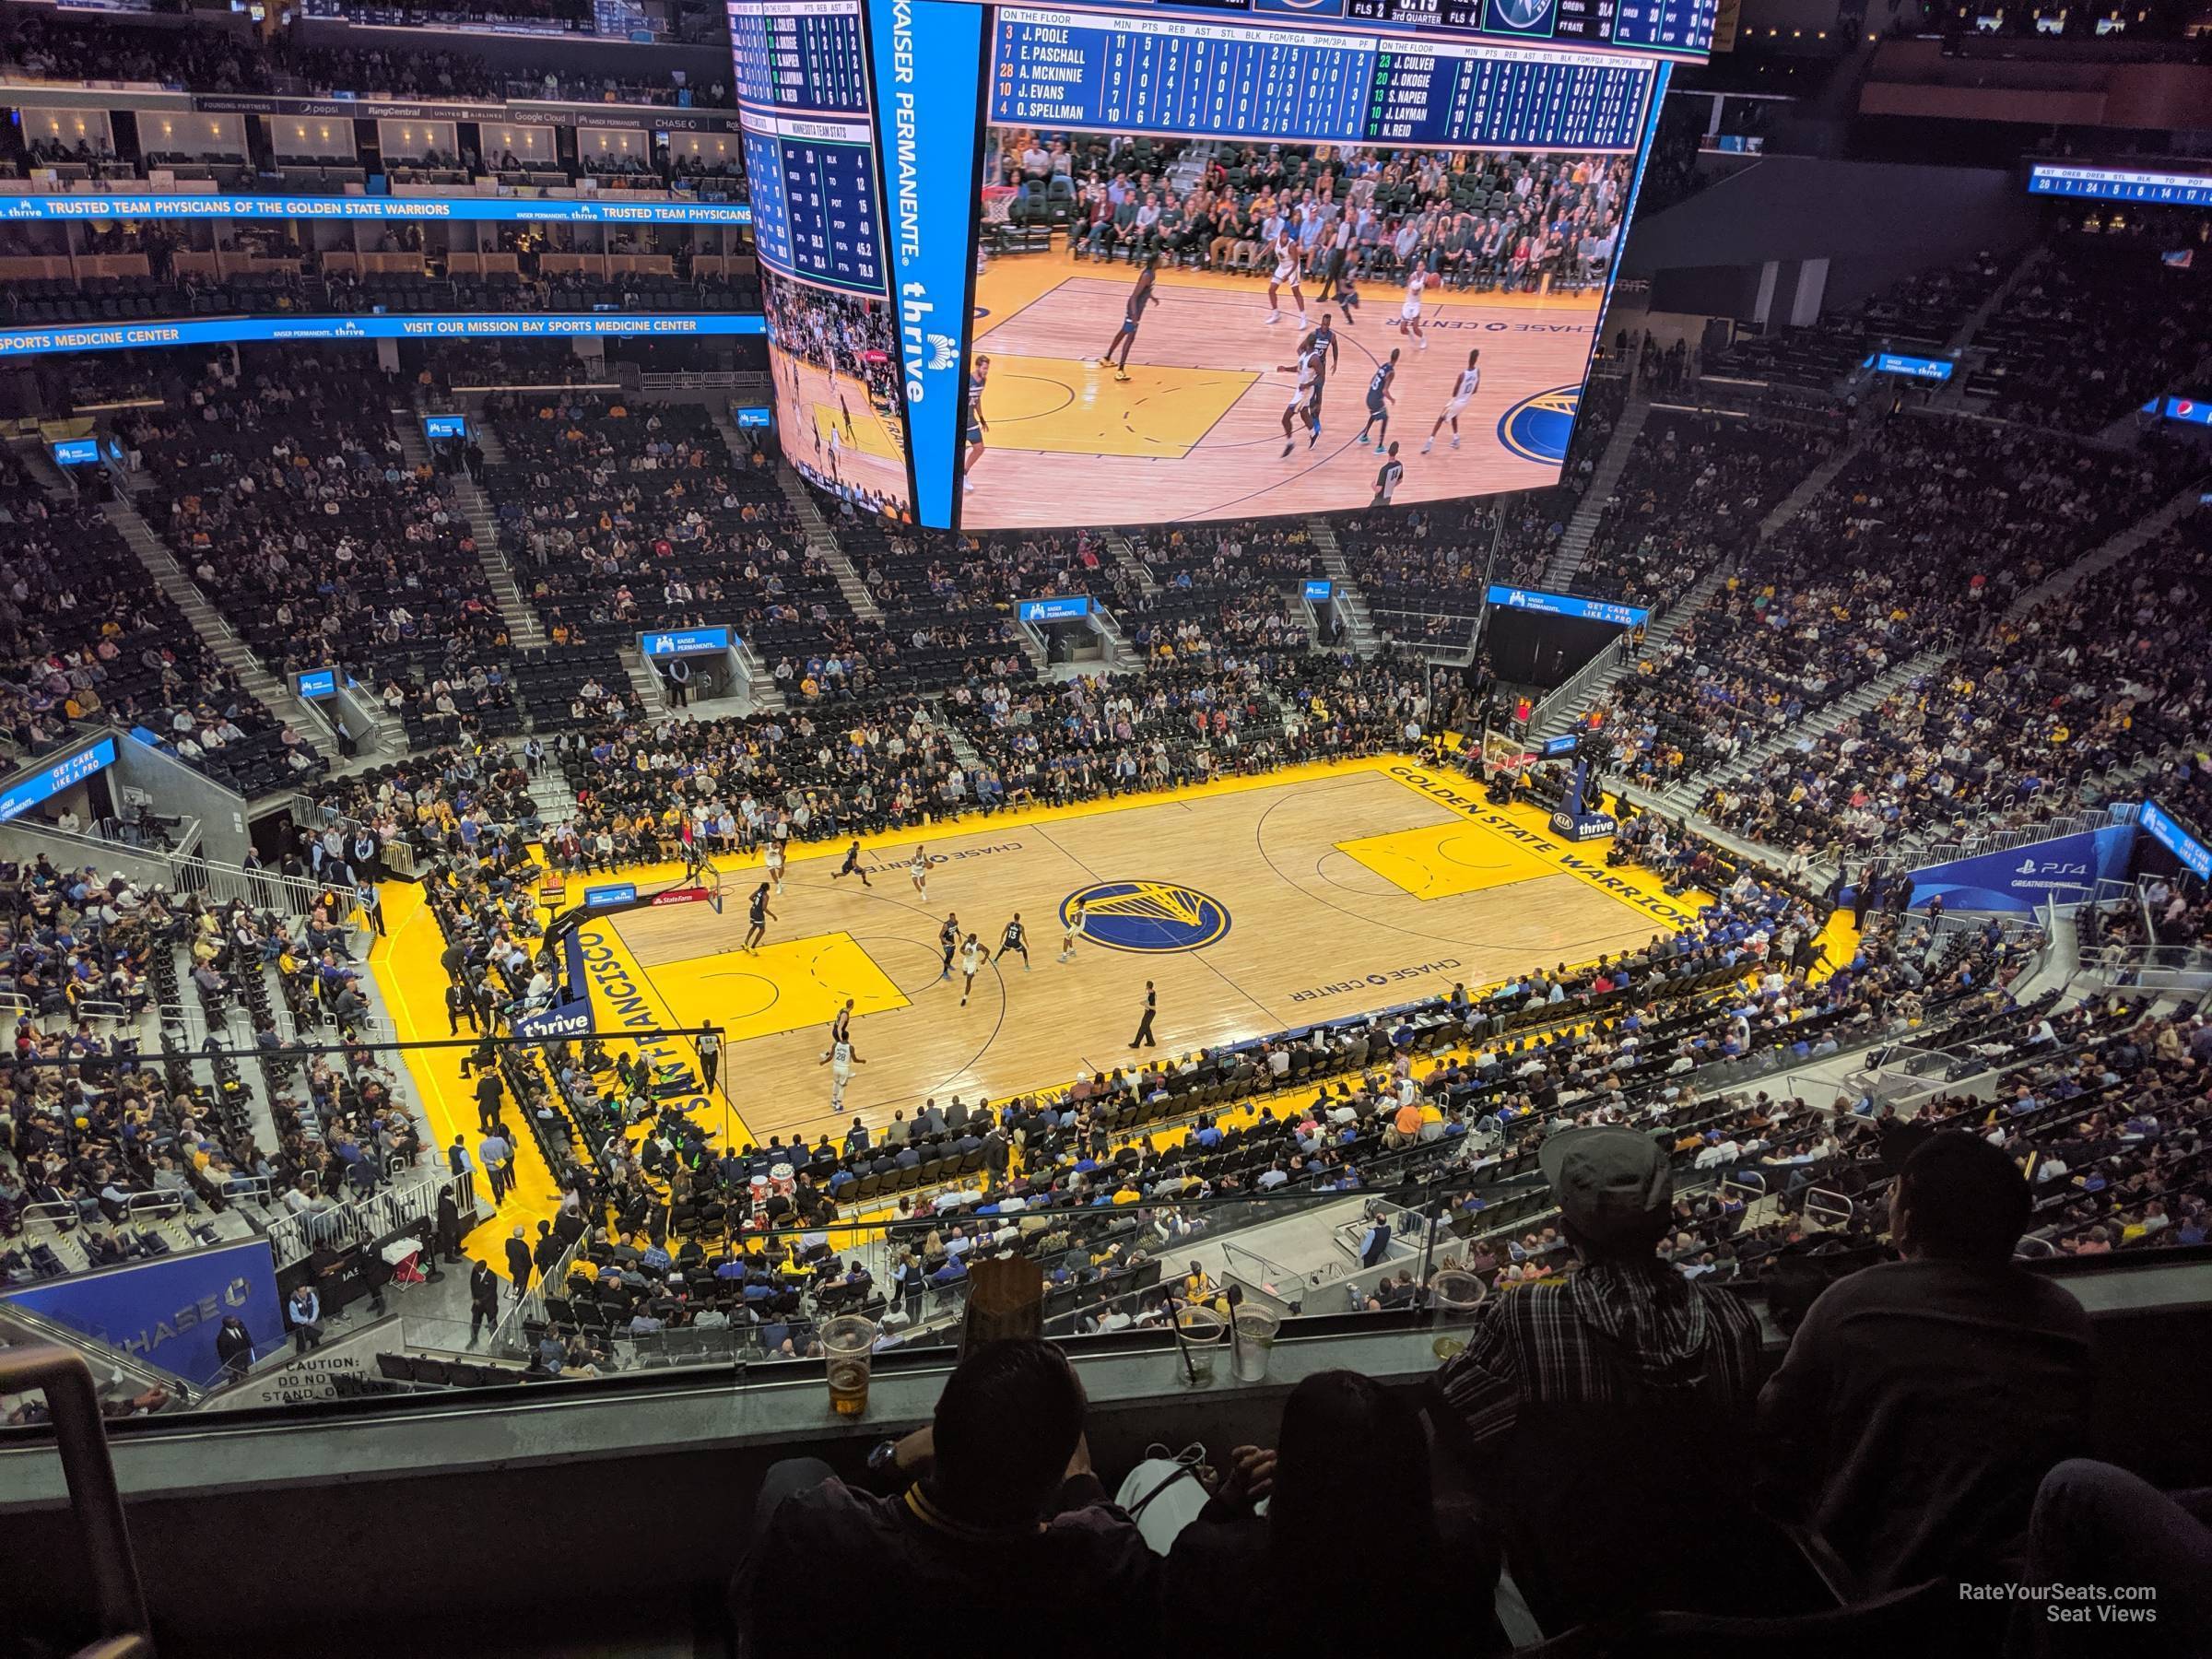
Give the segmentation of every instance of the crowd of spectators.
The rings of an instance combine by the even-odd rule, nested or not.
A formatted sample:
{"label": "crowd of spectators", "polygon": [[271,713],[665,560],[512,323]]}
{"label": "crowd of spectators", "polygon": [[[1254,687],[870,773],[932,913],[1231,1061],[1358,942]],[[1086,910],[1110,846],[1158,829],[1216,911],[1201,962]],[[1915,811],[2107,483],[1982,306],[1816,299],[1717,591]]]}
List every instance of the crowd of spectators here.
{"label": "crowd of spectators", "polygon": [[[1990,397],[1988,412],[1997,418],[2081,433],[2097,433],[2154,397],[2197,393],[2194,373],[2212,324],[2212,277],[2200,265],[2206,254],[2195,237],[2161,242],[2111,235],[2061,234],[2017,284],[1974,337],[1986,360],[1970,382],[1970,391]],[[2164,257],[2174,251],[2189,256],[2177,265]]]}
{"label": "crowd of spectators", "polygon": [[509,644],[471,530],[449,488],[427,461],[410,465],[391,422],[397,379],[335,385],[302,361],[286,374],[235,375],[221,367],[180,406],[136,416],[128,436],[156,487],[146,515],[167,537],[180,563],[271,668],[285,674],[335,665],[360,680],[418,742],[463,729],[516,729],[505,663]]}
{"label": "crowd of spectators", "polygon": [[88,498],[53,499],[11,464],[0,475],[0,524],[6,524],[10,550],[0,601],[0,715],[11,738],[26,752],[41,752],[63,741],[77,722],[103,722],[156,733],[162,750],[250,796],[321,773],[327,762],[298,733],[281,724],[241,685]]}
{"label": "crowd of spectators", "polygon": [[1464,152],[1452,156],[1371,147],[1324,154],[1311,147],[1251,145],[1217,150],[1187,190],[1168,182],[1182,147],[1173,142],[1017,132],[1006,135],[1002,154],[1006,181],[1018,191],[1011,214],[1018,220],[1044,214],[1066,225],[1071,251],[1091,258],[1159,256],[1173,264],[1270,276],[1286,240],[1324,302],[1365,280],[1401,283],[1417,269],[1453,288],[1488,292],[1583,287],[1604,279],[1617,241],[1629,182],[1627,159]]}
{"label": "crowd of spectators", "polygon": [[[1661,783],[1724,763],[1765,734],[1788,727],[1919,652],[1959,649],[1997,625],[2009,603],[2159,502],[2186,464],[2157,452],[2118,456],[2006,426],[1900,416],[1882,427],[1838,477],[1744,564],[1665,648],[1649,653],[1610,690],[1606,717],[1624,769]],[[1706,803],[1734,815],[1735,786]]]}
{"label": "crowd of spectators", "polygon": [[2002,620],[1924,680],[1779,755],[1763,789],[1734,794],[1714,815],[1726,827],[1785,845],[1806,837],[1851,853],[1872,851],[1922,832],[1971,821],[1978,830],[2005,829],[2100,804],[2111,794],[2104,780],[2115,770],[2202,745],[2207,713],[2207,673],[2189,619],[2212,593],[2206,533],[2190,518],[2148,547],[2143,560],[2120,561],[2014,619]]}
{"label": "crowd of spectators", "polygon": [[[166,1253],[185,1240],[155,1225],[173,1216],[186,1222],[193,1241],[209,1241],[208,1216],[237,1206],[265,1222],[283,1214],[319,1215],[377,1189],[421,1151],[419,1129],[398,1099],[395,1077],[366,1050],[299,1056],[278,1037],[274,998],[286,1002],[291,1030],[349,1040],[365,1009],[343,919],[354,899],[349,870],[331,863],[320,898],[300,916],[238,902],[212,905],[90,869],[62,870],[44,859],[0,867],[0,990],[20,1001],[6,1082],[0,1085],[0,1271],[15,1282],[93,1267]],[[250,1029],[269,1097],[275,1145],[262,1145],[242,1100],[249,1087],[225,1061],[217,1083],[197,1082],[166,1038],[159,1063],[142,1053],[147,1017],[156,1002],[195,1006],[210,1030],[229,1031],[234,1014]]]}
{"label": "crowd of spectators", "polygon": [[[44,15],[17,6],[0,23],[0,68],[10,79],[147,82],[201,92],[246,92],[479,101],[523,98],[554,100],[729,107],[731,92],[720,79],[698,86],[675,72],[656,77],[558,68],[508,68],[464,50],[408,50],[298,45],[284,32],[265,43],[252,37],[212,29],[135,25],[120,18]],[[501,0],[499,15],[526,9],[520,0]]]}

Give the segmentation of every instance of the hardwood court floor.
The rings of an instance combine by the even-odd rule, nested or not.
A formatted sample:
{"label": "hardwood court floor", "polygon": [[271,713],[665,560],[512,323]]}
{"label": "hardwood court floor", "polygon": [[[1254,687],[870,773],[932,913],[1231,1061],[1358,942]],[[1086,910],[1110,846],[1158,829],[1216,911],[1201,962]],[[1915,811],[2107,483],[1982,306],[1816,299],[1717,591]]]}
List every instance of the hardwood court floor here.
{"label": "hardwood court floor", "polygon": [[824,371],[811,363],[778,352],[771,360],[777,427],[787,456],[821,476],[876,491],[902,505],[910,504],[903,454],[860,381]]}
{"label": "hardwood court floor", "polygon": [[[863,854],[873,887],[833,878],[841,853],[793,858],[762,953],[742,954],[746,896],[759,879],[752,860],[725,865],[724,914],[695,905],[631,912],[586,924],[582,934],[600,1030],[719,1022],[730,1038],[724,1064],[734,1135],[807,1134],[959,1094],[973,1104],[1126,1063],[1147,977],[1158,983],[1157,1052],[1170,1055],[1445,993],[1458,981],[1474,990],[1529,969],[1590,960],[1683,922],[1702,898],[1668,899],[1647,873],[1606,870],[1602,848],[1583,852],[1550,838],[1538,811],[1488,808],[1464,780],[1386,759],[1323,769],[1292,782],[1249,781],[1131,805],[1019,815],[951,834],[899,837]],[[950,912],[992,951],[1017,912],[1029,928],[1030,970],[1013,958],[984,967],[964,1008],[959,976],[941,982],[937,928]],[[854,999],[857,1068],[841,1114],[830,1111],[827,1023],[847,996]],[[1088,889],[1094,894],[1093,927],[1139,949],[1081,941],[1073,963],[1059,963],[1062,907]],[[913,889],[905,863],[919,838],[932,859],[926,900]]]}
{"label": "hardwood court floor", "polygon": [[[1582,383],[1599,312],[1595,295],[1474,295],[1431,290],[1424,319],[1430,343],[1425,352],[1395,332],[1404,288],[1387,280],[1362,284],[1356,324],[1309,289],[1304,305],[1312,322],[1335,311],[1342,351],[1323,394],[1323,436],[1311,449],[1301,424],[1291,456],[1282,457],[1281,416],[1297,379],[1288,365],[1304,331],[1286,288],[1282,321],[1267,325],[1265,279],[1224,273],[1163,270],[1131,353],[1128,382],[1091,364],[1117,333],[1136,273],[1131,264],[1078,261],[1061,249],[1046,253],[996,255],[978,277],[974,350],[993,359],[982,405],[990,430],[962,504],[962,524],[974,529],[1240,516],[1365,507],[1382,459],[1357,443],[1371,375],[1394,347],[1402,348],[1388,429],[1406,467],[1399,502],[1531,488],[1554,481],[1559,465],[1513,453],[1500,439],[1500,420],[1525,397]],[[1448,448],[1449,428],[1430,456],[1418,453],[1472,347],[1481,348],[1482,387],[1461,418],[1462,448]]]}

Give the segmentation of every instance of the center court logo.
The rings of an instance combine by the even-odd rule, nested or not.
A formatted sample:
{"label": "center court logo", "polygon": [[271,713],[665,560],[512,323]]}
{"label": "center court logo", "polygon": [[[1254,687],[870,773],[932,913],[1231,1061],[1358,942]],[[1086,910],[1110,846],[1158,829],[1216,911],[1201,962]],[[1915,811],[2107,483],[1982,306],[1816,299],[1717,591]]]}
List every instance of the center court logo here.
{"label": "center court logo", "polygon": [[1220,939],[1230,928],[1229,909],[1215,897],[1186,886],[1147,879],[1099,882],[1066,896],[1059,910],[1065,923],[1079,900],[1086,908],[1085,935],[1093,942],[1115,949],[1141,953],[1173,953],[1200,949]]}
{"label": "center court logo", "polygon": [[1513,455],[1538,464],[1557,465],[1564,462],[1579,406],[1580,387],[1562,386],[1537,393],[1512,406],[1500,420],[1497,430],[1500,442]]}

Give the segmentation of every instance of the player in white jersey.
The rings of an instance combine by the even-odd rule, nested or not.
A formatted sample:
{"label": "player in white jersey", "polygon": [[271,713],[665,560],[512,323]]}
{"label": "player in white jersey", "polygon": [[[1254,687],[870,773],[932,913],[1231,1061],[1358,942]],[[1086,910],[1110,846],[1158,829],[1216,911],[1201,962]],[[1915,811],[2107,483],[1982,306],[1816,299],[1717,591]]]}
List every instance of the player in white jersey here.
{"label": "player in white jersey", "polygon": [[910,877],[918,895],[926,900],[927,893],[928,860],[924,848],[918,844],[909,862]]}
{"label": "player in white jersey", "polygon": [[972,490],[972,469],[984,452],[988,426],[982,411],[983,396],[990,371],[991,359],[980,354],[975,359],[970,374],[966,442],[962,469],[964,492]]}
{"label": "player in white jersey", "polygon": [[785,845],[781,840],[770,842],[764,856],[764,866],[771,883],[773,896],[780,898],[782,894],[786,855]]}
{"label": "player in white jersey", "polygon": [[1428,343],[1423,331],[1422,317],[1425,302],[1425,290],[1429,278],[1426,269],[1417,267],[1409,276],[1402,306],[1398,328],[1402,335],[1409,335],[1418,342],[1418,349],[1426,350]]}
{"label": "player in white jersey", "polygon": [[1298,381],[1280,420],[1286,441],[1282,454],[1287,459],[1295,448],[1293,422],[1301,418],[1309,429],[1309,448],[1317,441],[1320,429],[1317,404],[1324,354],[1320,347],[1309,346],[1295,364],[1278,366],[1278,372],[1295,372]]}
{"label": "player in white jersey", "polygon": [[853,1066],[867,1063],[858,1055],[848,1037],[835,1037],[818,1064],[830,1066],[833,1079],[831,1103],[832,1111],[841,1110],[847,1087],[851,1079]]}
{"label": "player in white jersey", "polygon": [[987,956],[976,934],[971,932],[966,937],[961,949],[961,965],[964,977],[960,1005],[967,1006],[972,988],[973,982]]}
{"label": "player in white jersey", "polygon": [[1452,429],[1451,448],[1460,448],[1459,417],[1478,392],[1482,373],[1478,365],[1479,348],[1470,349],[1466,366],[1460,371],[1443,411],[1438,418],[1420,452],[1425,454],[1430,453],[1436,436],[1448,421]]}
{"label": "player in white jersey", "polygon": [[1064,922],[1064,941],[1063,949],[1057,959],[1062,962],[1071,961],[1075,959],[1077,940],[1085,933],[1087,913],[1084,902],[1078,899]]}
{"label": "player in white jersey", "polygon": [[1281,286],[1288,282],[1302,322],[1306,314],[1300,276],[1300,254],[1295,238],[1287,232],[1277,235],[1272,250],[1275,263],[1268,287],[1267,297],[1270,309],[1266,321],[1271,325],[1280,318],[1278,298]]}

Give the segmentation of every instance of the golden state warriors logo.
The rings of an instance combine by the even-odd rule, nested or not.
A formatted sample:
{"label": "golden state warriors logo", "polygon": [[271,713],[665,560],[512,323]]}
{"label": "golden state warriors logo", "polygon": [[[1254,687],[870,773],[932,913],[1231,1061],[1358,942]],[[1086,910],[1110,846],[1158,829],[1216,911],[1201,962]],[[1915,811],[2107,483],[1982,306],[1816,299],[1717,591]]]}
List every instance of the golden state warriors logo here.
{"label": "golden state warriors logo", "polygon": [[1060,912],[1063,922],[1072,916],[1078,901],[1085,907],[1085,938],[1111,948],[1139,953],[1174,953],[1204,948],[1226,935],[1231,924],[1228,909],[1216,898],[1183,885],[1144,879],[1096,883],[1065,898]]}
{"label": "golden state warriors logo", "polygon": [[1580,387],[1563,386],[1535,394],[1511,407],[1497,424],[1499,441],[1509,453],[1527,461],[1544,465],[1559,465],[1564,462],[1579,406]]}

